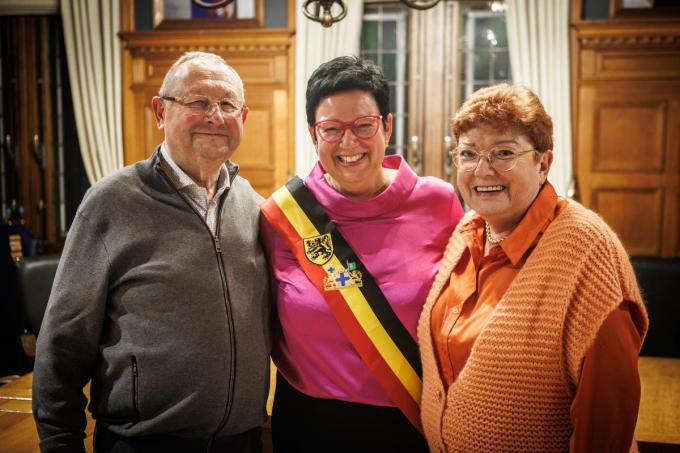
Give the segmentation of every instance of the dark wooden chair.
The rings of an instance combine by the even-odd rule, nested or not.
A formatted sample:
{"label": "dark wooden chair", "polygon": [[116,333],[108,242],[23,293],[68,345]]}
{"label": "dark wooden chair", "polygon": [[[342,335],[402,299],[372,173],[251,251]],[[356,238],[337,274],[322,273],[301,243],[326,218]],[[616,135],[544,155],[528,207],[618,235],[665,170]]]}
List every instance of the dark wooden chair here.
{"label": "dark wooden chair", "polygon": [[671,357],[680,359],[680,306],[680,258],[636,257],[631,260],[643,295],[650,319],[650,326],[641,353],[644,356]]}
{"label": "dark wooden chair", "polygon": [[60,257],[59,255],[38,255],[40,256],[25,257],[17,262],[19,287],[19,297],[22,309],[23,319],[23,324],[25,332],[22,338],[22,344],[27,355],[34,356],[34,342],[39,332],[52,287]]}

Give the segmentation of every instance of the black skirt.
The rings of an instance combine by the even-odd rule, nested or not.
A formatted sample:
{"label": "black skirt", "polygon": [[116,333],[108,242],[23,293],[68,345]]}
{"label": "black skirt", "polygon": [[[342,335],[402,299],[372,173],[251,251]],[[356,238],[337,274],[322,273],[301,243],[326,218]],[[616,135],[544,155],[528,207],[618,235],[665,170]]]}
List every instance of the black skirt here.
{"label": "black skirt", "polygon": [[426,453],[428,449],[425,440],[398,408],[369,405],[332,399],[325,399],[310,397],[294,388],[278,373],[272,419],[273,453],[288,453],[365,452],[378,453],[383,452]]}

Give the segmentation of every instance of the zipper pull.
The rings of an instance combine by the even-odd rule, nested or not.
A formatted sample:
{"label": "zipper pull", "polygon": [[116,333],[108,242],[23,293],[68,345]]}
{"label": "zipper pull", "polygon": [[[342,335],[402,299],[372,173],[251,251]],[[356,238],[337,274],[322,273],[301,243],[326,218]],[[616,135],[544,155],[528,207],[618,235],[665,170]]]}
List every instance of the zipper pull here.
{"label": "zipper pull", "polygon": [[218,236],[215,236],[214,239],[215,244],[215,248],[218,253],[222,253],[220,241]]}

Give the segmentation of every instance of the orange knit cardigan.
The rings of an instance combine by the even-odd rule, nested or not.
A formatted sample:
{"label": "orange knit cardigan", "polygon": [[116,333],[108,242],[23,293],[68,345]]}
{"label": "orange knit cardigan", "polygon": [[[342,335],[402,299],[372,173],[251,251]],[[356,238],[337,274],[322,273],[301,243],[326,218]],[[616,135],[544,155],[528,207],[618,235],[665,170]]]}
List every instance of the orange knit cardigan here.
{"label": "orange knit cardigan", "polygon": [[423,388],[420,416],[431,452],[551,452],[568,451],[571,432],[570,408],[579,378],[583,359],[606,317],[624,300],[634,302],[631,314],[641,336],[647,332],[648,320],[628,257],[615,233],[593,212],[571,201],[552,222],[497,306],[488,323],[477,338],[464,368],[450,387],[445,389],[435,357],[430,326],[431,309],[466,247],[458,231],[476,215],[473,211],[465,216],[449,241],[442,263],[428,296],[418,326],[418,336],[423,367]]}

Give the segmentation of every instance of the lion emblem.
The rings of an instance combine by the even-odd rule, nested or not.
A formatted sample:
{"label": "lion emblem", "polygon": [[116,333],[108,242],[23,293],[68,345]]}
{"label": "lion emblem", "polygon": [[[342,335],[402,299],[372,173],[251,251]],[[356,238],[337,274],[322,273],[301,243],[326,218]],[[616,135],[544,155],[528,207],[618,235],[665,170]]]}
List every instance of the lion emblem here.
{"label": "lion emblem", "polygon": [[321,235],[303,239],[305,251],[305,254],[308,260],[317,265],[323,265],[329,261],[332,258],[334,250],[332,240],[330,233],[326,233]]}

